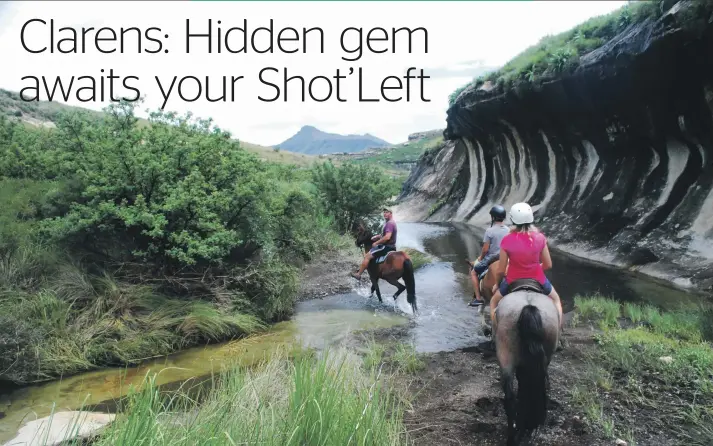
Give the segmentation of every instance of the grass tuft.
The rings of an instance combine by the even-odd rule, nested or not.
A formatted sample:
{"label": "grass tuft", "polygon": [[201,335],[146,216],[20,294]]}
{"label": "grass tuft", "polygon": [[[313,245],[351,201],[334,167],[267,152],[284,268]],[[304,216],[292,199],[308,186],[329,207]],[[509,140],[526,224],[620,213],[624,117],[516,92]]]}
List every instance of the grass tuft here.
{"label": "grass tuft", "polygon": [[[713,350],[702,334],[709,313],[706,309],[665,312],[651,306],[628,303],[623,305],[623,315],[636,325],[618,324],[619,304],[612,300],[596,296],[592,298],[576,297],[576,311],[581,319],[588,322],[598,322],[605,330],[595,336],[596,347],[585,354],[588,370],[583,379],[572,391],[572,399],[586,414],[592,425],[609,438],[625,438],[633,445],[637,438],[648,438],[653,427],[667,436],[686,440],[687,444],[713,444],[713,430],[709,427],[713,421]],[[646,423],[637,424],[642,418],[646,418]]]}
{"label": "grass tuft", "polygon": [[285,352],[281,350],[255,367],[233,367],[211,382],[200,404],[194,396],[178,392],[162,395],[156,387],[153,376],[147,376],[144,387],[132,392],[127,410],[122,419],[109,427],[95,444],[99,446],[120,444],[185,445],[227,445],[244,444],[279,445],[349,445],[404,445],[406,438],[402,424],[402,407],[376,371],[364,370],[347,351],[325,352],[322,356],[305,355],[289,360]]}

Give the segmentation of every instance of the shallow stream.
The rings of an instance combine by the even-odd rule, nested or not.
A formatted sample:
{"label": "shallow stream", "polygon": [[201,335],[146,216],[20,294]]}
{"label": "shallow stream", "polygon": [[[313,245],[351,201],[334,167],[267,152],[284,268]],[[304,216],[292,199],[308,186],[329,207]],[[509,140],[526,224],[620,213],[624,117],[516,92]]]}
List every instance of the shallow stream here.
{"label": "shallow stream", "polygon": [[[131,384],[139,385],[148,372],[159,372],[157,384],[177,383],[220,371],[222,363],[237,360],[246,364],[263,357],[277,347],[295,342],[318,348],[336,344],[355,331],[404,325],[417,350],[423,352],[445,351],[474,345],[483,340],[479,335],[481,318],[476,309],[466,306],[473,294],[464,258],[475,259],[480,251],[482,233],[469,226],[450,224],[399,223],[398,246],[418,249],[432,256],[434,261],[416,271],[416,291],[420,315],[413,317],[404,292],[395,304],[391,297],[396,289],[384,281],[379,282],[384,303],[380,304],[375,296],[370,299],[366,284],[348,293],[300,303],[292,320],[275,325],[269,332],[243,340],[194,348],[132,368],[94,371],[39,385],[0,389],[0,445],[12,438],[23,422],[46,416],[55,411],[76,409],[83,405],[95,405],[117,399],[126,394]],[[635,274],[577,259],[552,250],[553,270],[547,273],[562,298],[565,312],[571,310],[574,295],[599,293],[624,301],[647,301],[658,305],[695,303],[699,297]]]}

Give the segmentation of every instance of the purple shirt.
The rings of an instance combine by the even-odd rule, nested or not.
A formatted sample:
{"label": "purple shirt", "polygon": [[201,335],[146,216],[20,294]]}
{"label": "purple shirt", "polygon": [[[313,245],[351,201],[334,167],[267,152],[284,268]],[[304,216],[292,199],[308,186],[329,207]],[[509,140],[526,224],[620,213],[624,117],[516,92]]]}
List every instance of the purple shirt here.
{"label": "purple shirt", "polygon": [[391,239],[387,241],[383,244],[388,245],[395,246],[396,243],[397,229],[395,222],[392,220],[390,220],[385,223],[382,233],[382,236],[386,234],[387,232],[391,232]]}

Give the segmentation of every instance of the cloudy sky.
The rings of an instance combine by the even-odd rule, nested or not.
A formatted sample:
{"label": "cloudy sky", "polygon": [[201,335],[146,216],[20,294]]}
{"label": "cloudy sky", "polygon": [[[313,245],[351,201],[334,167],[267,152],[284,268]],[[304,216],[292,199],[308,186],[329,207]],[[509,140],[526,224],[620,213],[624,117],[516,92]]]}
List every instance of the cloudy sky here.
{"label": "cloudy sky", "polygon": [[[203,80],[204,96],[194,102],[183,102],[173,88],[165,109],[179,112],[192,111],[194,115],[213,118],[218,125],[244,140],[263,145],[279,144],[305,125],[313,125],[325,131],[346,134],[373,134],[395,144],[405,140],[409,133],[444,127],[449,94],[485,69],[500,66],[545,35],[562,32],[593,16],[607,13],[627,3],[614,1],[450,2],[163,2],[0,2],[0,51],[4,65],[0,71],[0,88],[16,91],[34,84],[22,76],[45,76],[50,87],[59,75],[67,83],[75,76],[74,90],[89,84],[75,78],[92,75],[97,81],[112,68],[116,76],[137,76],[128,85],[139,88],[146,101],[142,108],[160,108],[164,100],[157,78],[166,92],[175,77],[194,76]],[[192,39],[190,55],[186,53],[186,19],[190,19],[191,32],[204,33],[208,28],[208,18],[212,20],[217,42],[217,28],[241,27],[246,19],[249,33],[273,19],[275,41],[281,28],[290,27],[297,29],[320,27],[324,32],[324,53],[320,53],[320,41],[308,36],[306,53],[283,54],[275,44],[275,53],[219,54],[209,54],[205,39]],[[119,32],[122,27],[161,28],[149,36],[161,38],[163,51],[159,54],[137,53],[137,39],[130,33],[123,53],[102,54],[94,48],[94,30],[87,33],[87,51],[79,54],[31,54],[21,44],[21,28],[30,19],[42,19],[48,24],[32,23],[26,27],[25,42],[29,50],[50,46],[50,19],[54,20],[54,43],[70,34],[61,27],[74,27],[81,36],[81,27],[110,27]],[[282,86],[284,73],[310,78],[320,75],[333,79],[337,69],[345,76],[352,67],[356,73],[340,81],[340,96],[347,102],[338,102],[335,90],[326,102],[301,101],[300,87],[295,81],[288,91],[287,99],[262,103],[257,96],[267,99],[275,96],[275,89],[260,81],[259,71],[266,67],[276,67],[280,73],[266,73],[262,80]],[[363,69],[362,97],[378,97],[382,78],[404,75],[410,66],[416,74],[423,68],[426,78],[422,92],[418,80],[411,80],[410,101],[391,102],[359,102],[358,69]],[[411,53],[405,35],[395,40],[373,42],[373,49],[389,48],[384,54],[370,53],[365,41],[369,29],[376,27],[387,29],[425,27],[428,33],[426,54],[422,33],[414,32]],[[354,56],[340,47],[340,34],[348,27],[363,28],[362,57],[354,63],[341,58]],[[205,98],[205,81],[208,77],[211,97],[220,96],[223,76],[244,76],[235,83],[235,101],[209,102]],[[359,36],[352,30],[344,42],[347,49],[356,48]],[[324,96],[329,92],[325,82],[314,83],[315,96]],[[198,93],[195,84],[189,80],[182,84],[187,97]],[[69,99],[70,104],[99,109],[108,102],[83,103]],[[256,37],[256,45],[264,47],[268,43],[266,31]],[[155,43],[144,39],[143,50],[157,47]],[[102,42],[103,48],[118,47],[118,43]],[[115,94],[134,94],[118,87]],[[301,49],[304,41],[287,43]],[[42,88],[41,100],[48,97]],[[392,89],[388,95],[399,96]]]}

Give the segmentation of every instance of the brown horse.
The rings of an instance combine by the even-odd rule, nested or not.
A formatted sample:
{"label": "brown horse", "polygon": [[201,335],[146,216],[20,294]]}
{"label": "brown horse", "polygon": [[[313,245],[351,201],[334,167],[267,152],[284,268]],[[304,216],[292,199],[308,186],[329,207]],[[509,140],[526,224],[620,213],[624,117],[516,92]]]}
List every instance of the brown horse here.
{"label": "brown horse", "polygon": [[[367,268],[372,285],[371,290],[371,297],[375,291],[380,302],[383,302],[378,284],[379,279],[383,279],[397,288],[396,292],[393,296],[394,301],[405,289],[407,292],[407,301],[411,306],[414,314],[417,314],[417,305],[415,291],[415,285],[414,270],[412,262],[408,254],[402,251],[391,251],[385,257],[379,256],[370,261]],[[362,247],[365,253],[369,251],[373,245],[371,240],[373,235],[369,229],[361,223],[356,230],[356,247]],[[403,278],[405,285],[398,281]],[[378,263],[376,262],[384,258]]]}
{"label": "brown horse", "polygon": [[[498,259],[488,266],[484,276],[479,277],[479,285],[480,293],[485,305],[481,305],[478,312],[482,312],[484,307],[489,304],[491,299],[494,294],[493,291],[493,287],[496,283],[496,274],[498,269],[499,261]],[[470,267],[471,274],[474,262],[466,259],[466,262]]]}
{"label": "brown horse", "polygon": [[[489,311],[484,311],[485,307],[490,305],[490,302],[494,294],[494,288],[496,288],[496,276],[499,264],[499,259],[489,265],[484,275],[479,276],[479,284],[480,294],[485,304],[479,306],[477,311],[482,317],[482,334],[487,337],[492,335],[492,323]],[[472,270],[474,263],[466,258],[466,262],[470,267],[470,274],[474,273]]]}

